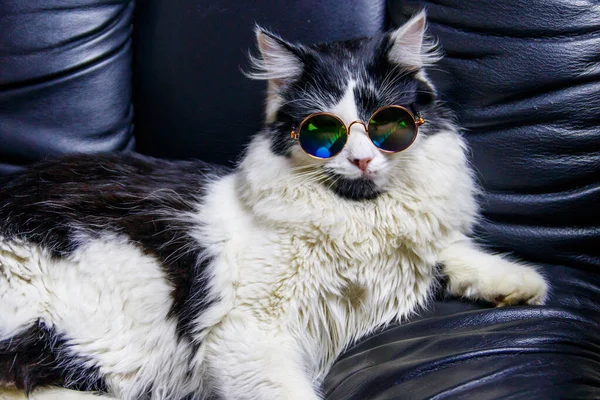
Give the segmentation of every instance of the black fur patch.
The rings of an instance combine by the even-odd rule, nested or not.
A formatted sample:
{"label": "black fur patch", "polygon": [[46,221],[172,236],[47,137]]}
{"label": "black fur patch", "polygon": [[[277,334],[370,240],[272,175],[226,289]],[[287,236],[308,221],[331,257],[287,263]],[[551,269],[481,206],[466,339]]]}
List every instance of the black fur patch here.
{"label": "black fur patch", "polygon": [[52,328],[47,327],[40,321],[28,329],[7,340],[0,341],[0,385],[14,385],[19,389],[24,390],[28,393],[38,387],[47,386],[60,386],[75,390],[104,392],[108,392],[108,388],[97,367],[92,364],[91,360],[74,356],[69,352],[66,338],[59,334]]}
{"label": "black fur patch", "polygon": [[192,318],[208,307],[205,297],[208,281],[203,272],[208,260],[204,258],[202,247],[190,237],[190,221],[186,220],[185,213],[194,211],[194,207],[201,199],[206,182],[229,172],[199,161],[165,161],[133,154],[125,155],[78,155],[40,163],[7,181],[0,190],[0,236],[22,239],[45,247],[54,257],[66,257],[87,240],[101,238],[108,234],[124,235],[146,252],[158,258],[162,263],[167,277],[173,287],[173,303],[169,316],[177,317],[179,334],[188,335]]}
{"label": "black fur patch", "polygon": [[373,181],[369,179],[352,179],[341,177],[338,175],[331,178],[337,182],[332,186],[332,190],[338,195],[343,198],[351,200],[370,200],[375,198],[381,193]]}

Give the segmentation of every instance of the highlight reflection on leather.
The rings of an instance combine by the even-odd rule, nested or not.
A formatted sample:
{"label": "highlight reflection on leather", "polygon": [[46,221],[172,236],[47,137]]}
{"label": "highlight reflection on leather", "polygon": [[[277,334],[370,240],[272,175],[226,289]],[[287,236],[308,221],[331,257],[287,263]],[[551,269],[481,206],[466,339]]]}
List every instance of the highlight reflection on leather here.
{"label": "highlight reflection on leather", "polygon": [[109,1],[72,0],[67,2],[27,1],[8,0],[2,2],[0,13],[0,140],[0,174],[49,156],[72,152],[94,152],[133,149],[133,138],[131,95],[131,20],[134,4],[131,0]]}

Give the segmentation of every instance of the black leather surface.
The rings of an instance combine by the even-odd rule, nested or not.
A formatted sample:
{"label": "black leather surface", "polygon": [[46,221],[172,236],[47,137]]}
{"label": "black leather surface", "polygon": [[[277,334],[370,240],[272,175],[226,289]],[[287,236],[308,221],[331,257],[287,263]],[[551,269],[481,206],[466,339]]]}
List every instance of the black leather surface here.
{"label": "black leather surface", "polygon": [[255,22],[280,34],[289,40],[310,43],[367,36],[381,30],[384,26],[385,0],[322,1],[318,0],[289,1],[227,0],[140,0],[136,7],[134,41],[136,45],[134,75],[136,80],[135,119],[138,150],[149,155],[171,158],[184,158],[193,157],[212,162],[227,163],[236,160],[250,136],[261,129],[265,82],[254,82],[244,77],[239,69],[247,67],[247,51],[254,46],[253,26]]}
{"label": "black leather surface", "polygon": [[91,152],[121,150],[133,147],[131,96],[131,19],[134,2],[127,0],[66,0],[44,1],[1,0],[0,5],[0,174],[49,156],[72,152]]}
{"label": "black leather surface", "polygon": [[598,321],[582,314],[559,308],[507,308],[501,310],[473,311],[421,320],[389,330],[364,342],[351,350],[337,364],[328,377],[328,399],[462,399],[468,400],[507,399],[595,399],[599,398],[600,339],[597,333],[600,328]]}
{"label": "black leather surface", "polygon": [[325,384],[330,399],[599,399],[600,395],[600,7],[597,1],[527,0],[500,2],[493,0],[464,1],[456,0],[430,1],[388,0],[391,18],[398,24],[418,9],[427,7],[432,31],[438,36],[447,54],[439,69],[431,74],[446,99],[455,110],[472,149],[472,158],[484,189],[483,204],[485,217],[478,234],[486,244],[536,264],[550,279],[553,289],[548,306],[496,309],[455,300],[436,302],[431,311],[419,318],[370,338],[347,352],[335,366]]}
{"label": "black leather surface", "polygon": [[600,279],[598,275],[588,275],[565,267],[544,265],[555,289],[548,307],[514,307],[495,309],[483,304],[475,304],[455,299],[435,302],[431,310],[402,325],[390,328],[353,347],[340,358],[327,377],[324,388],[329,400],[398,399],[475,399],[480,400],[521,399],[525,400],[600,399],[600,315],[598,311]]}

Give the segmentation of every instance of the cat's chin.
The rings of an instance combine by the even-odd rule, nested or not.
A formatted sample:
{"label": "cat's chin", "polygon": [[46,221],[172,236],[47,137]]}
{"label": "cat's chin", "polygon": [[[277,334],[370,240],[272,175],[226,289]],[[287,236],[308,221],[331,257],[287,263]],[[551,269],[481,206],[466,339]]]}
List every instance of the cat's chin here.
{"label": "cat's chin", "polygon": [[331,188],[337,195],[345,199],[357,201],[370,200],[377,198],[382,192],[372,180],[366,178],[352,179],[338,175],[333,177],[336,182]]}

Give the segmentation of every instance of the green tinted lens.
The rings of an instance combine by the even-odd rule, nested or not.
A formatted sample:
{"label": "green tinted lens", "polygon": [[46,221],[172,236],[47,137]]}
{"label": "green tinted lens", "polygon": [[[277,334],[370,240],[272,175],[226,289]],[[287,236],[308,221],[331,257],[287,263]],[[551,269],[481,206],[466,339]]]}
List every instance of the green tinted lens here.
{"label": "green tinted lens", "polygon": [[304,121],[299,132],[299,142],[304,151],[315,157],[324,159],[332,157],[336,155],[342,150],[346,143],[347,139],[347,130],[341,121],[332,116],[324,114],[319,114],[311,117]]}
{"label": "green tinted lens", "polygon": [[407,110],[396,107],[388,107],[382,109],[372,116],[368,126],[368,130],[369,136],[373,143],[380,149],[387,152],[398,152],[404,150],[410,146],[416,137],[417,131],[415,120]]}

